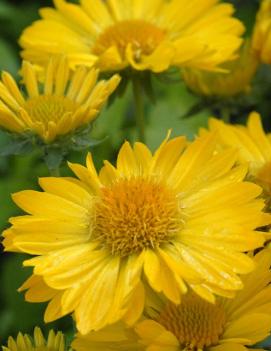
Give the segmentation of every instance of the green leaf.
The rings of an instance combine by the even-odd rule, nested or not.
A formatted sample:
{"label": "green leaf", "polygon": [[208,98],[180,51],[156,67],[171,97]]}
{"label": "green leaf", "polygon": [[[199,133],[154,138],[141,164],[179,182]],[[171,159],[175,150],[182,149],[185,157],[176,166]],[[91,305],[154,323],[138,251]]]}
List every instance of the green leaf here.
{"label": "green leaf", "polygon": [[9,143],[5,144],[7,145],[1,145],[0,156],[21,155],[26,154],[31,152],[33,148],[31,141],[28,139],[10,139]]}
{"label": "green leaf", "polygon": [[189,109],[181,116],[181,119],[185,119],[193,116],[201,112],[205,109],[206,109],[206,102],[203,100],[199,100],[201,101],[198,101]]}
{"label": "green leaf", "polygon": [[91,148],[92,147],[94,147],[102,143],[106,140],[107,137],[104,138],[99,140],[91,138],[90,135],[76,135],[71,138],[72,145],[70,145],[71,149],[77,151],[79,151]]}
{"label": "green leaf", "polygon": [[210,113],[206,108],[199,113],[192,115],[188,118],[184,119],[180,119],[180,116],[184,115],[199,101],[194,96],[187,91],[184,85],[180,84],[174,86],[167,89],[166,94],[162,99],[158,100],[156,104],[149,112],[146,128],[147,144],[154,150],[161,142],[165,137],[170,128],[172,131],[172,136],[184,135],[191,139],[197,134],[199,128],[207,125],[207,121]]}
{"label": "green leaf", "polygon": [[64,158],[64,154],[62,150],[59,148],[48,148],[45,150],[44,159],[44,160],[49,170],[52,174],[56,172],[57,173]]}

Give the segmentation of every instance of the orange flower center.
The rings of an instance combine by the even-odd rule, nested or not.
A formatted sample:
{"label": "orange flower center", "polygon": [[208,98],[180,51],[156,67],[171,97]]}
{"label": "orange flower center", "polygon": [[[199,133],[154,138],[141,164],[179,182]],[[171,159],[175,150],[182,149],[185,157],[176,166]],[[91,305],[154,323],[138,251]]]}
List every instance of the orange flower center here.
{"label": "orange flower center", "polygon": [[154,248],[166,242],[178,232],[181,226],[181,222],[178,202],[175,194],[163,184],[149,180],[140,178],[122,179],[110,187],[106,187],[102,189],[101,197],[96,206],[96,224],[93,231],[93,235],[104,245],[108,246],[112,253],[122,256],[126,256],[132,253],[141,251],[145,248]]}
{"label": "orange flower center", "polygon": [[40,96],[33,98],[28,99],[25,104],[24,108],[33,122],[40,122],[47,125],[49,121],[55,121],[55,122],[59,121],[62,117],[68,113],[73,114],[77,107],[77,104],[73,101],[68,98],[63,96],[45,95],[40,95]]}
{"label": "orange flower center", "polygon": [[176,337],[179,341],[182,349],[193,350],[201,350],[209,346],[218,344],[219,337],[223,332],[225,321],[225,313],[222,307],[216,304],[212,304],[202,299],[198,296],[192,293],[189,293],[183,297],[181,304],[177,306],[170,302],[161,313],[157,320],[162,325]]}
{"label": "orange flower center", "polygon": [[93,48],[92,49],[92,53],[98,56],[104,53],[108,49],[115,46],[122,58],[125,58],[126,49],[130,46],[133,52],[134,60],[139,61],[142,55],[150,55],[165,37],[165,31],[159,28],[154,25],[143,20],[125,20],[108,27],[97,39]]}

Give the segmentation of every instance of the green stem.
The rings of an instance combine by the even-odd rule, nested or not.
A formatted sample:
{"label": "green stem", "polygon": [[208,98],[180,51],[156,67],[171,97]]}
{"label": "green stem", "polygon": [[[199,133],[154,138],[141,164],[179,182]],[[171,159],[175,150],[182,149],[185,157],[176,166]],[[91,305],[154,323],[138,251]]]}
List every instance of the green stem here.
{"label": "green stem", "polygon": [[134,77],[132,83],[133,81],[133,91],[135,106],[135,117],[136,123],[138,130],[138,136],[140,141],[144,143],[145,141],[145,126],[144,109],[143,96],[142,91],[142,87],[140,83],[140,80],[136,77]]}
{"label": "green stem", "polygon": [[221,112],[221,116],[223,121],[227,124],[230,124],[231,122],[231,114],[229,109],[227,108],[223,108]]}
{"label": "green stem", "polygon": [[57,168],[51,169],[49,169],[49,172],[52,177],[59,177],[60,175],[60,169],[58,166]]}

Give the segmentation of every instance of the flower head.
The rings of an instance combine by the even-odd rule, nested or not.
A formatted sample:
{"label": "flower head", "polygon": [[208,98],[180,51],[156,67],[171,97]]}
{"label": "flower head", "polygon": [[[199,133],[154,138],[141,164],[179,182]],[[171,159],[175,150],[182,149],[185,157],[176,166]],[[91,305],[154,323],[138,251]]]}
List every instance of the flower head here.
{"label": "flower head", "polygon": [[2,346],[2,351],[64,351],[65,349],[64,335],[60,332],[56,333],[52,330],[49,332],[48,338],[46,341],[40,329],[37,326],[34,331],[33,339],[28,335],[24,335],[21,333],[19,333],[15,341],[11,336],[8,340],[7,346]]}
{"label": "flower head", "polygon": [[156,72],[161,72],[166,70],[171,66],[191,67],[208,70],[215,70],[222,62],[235,58],[235,52],[241,44],[240,36],[244,29],[240,21],[232,17],[233,7],[229,4],[220,4],[218,0],[194,0],[190,2],[183,0],[155,0],[151,1],[133,0],[120,1],[120,0],[95,1],[81,0],[79,5],[71,4],[64,0],[54,0],[55,8],[45,8],[40,11],[42,19],[36,22],[25,30],[20,40],[23,50],[22,57],[43,67],[49,56],[53,53],[67,54],[71,68],[81,65],[91,66],[95,65],[103,71],[118,71],[130,66],[136,70],[150,70]]}
{"label": "flower head", "polygon": [[235,60],[223,64],[223,68],[229,72],[207,72],[188,68],[182,70],[182,76],[187,86],[195,93],[204,96],[210,97],[227,98],[241,94],[248,93],[250,90],[252,80],[256,72],[258,65],[258,60],[253,50],[252,50],[250,41],[246,41],[240,51],[240,56]]}
{"label": "flower head", "polygon": [[267,64],[271,64],[271,46],[270,42],[271,36],[271,0],[263,0],[257,15],[255,27],[254,28],[252,44],[253,48],[262,62]]}
{"label": "flower head", "polygon": [[5,232],[4,246],[7,251],[20,251],[38,256],[24,262],[24,266],[34,266],[34,275],[21,287],[29,291],[26,297],[29,301],[50,301],[45,316],[47,322],[73,312],[79,331],[84,334],[122,319],[131,324],[141,315],[144,304],[145,288],[150,287],[155,291],[161,293],[177,305],[189,287],[196,293],[213,302],[214,295],[231,296],[243,286],[239,275],[250,272],[254,267],[253,261],[243,252],[263,245],[264,239],[262,233],[253,229],[264,225],[266,220],[261,211],[264,206],[263,199],[256,199],[261,192],[261,188],[255,184],[243,181],[246,174],[246,167],[234,167],[236,160],[235,149],[215,153],[216,137],[211,134],[202,137],[188,145],[184,137],[179,137],[169,141],[165,140],[153,155],[143,143],[136,143],[133,148],[125,141],[118,155],[116,168],[107,161],[98,175],[89,154],[86,167],[76,164],[69,165],[79,179],[50,177],[39,179],[43,191],[22,191],[12,196],[14,200],[28,215],[9,219],[13,226]]}
{"label": "flower head", "polygon": [[254,271],[243,278],[244,288],[231,299],[219,297],[214,304],[202,299],[190,291],[184,296],[180,305],[176,305],[156,295],[150,295],[147,304],[142,320],[132,328],[126,328],[120,324],[109,326],[97,332],[91,332],[86,335],[78,334],[72,344],[75,351],[104,351],[109,349],[128,350],[144,350],[175,351],[180,350],[185,351],[189,350],[198,351],[237,351],[253,350],[252,346],[270,336],[271,326],[271,290],[270,286],[271,278],[270,266],[271,262],[271,249],[266,249],[256,255],[254,259],[256,267]]}
{"label": "flower head", "polygon": [[89,70],[83,67],[79,67],[72,73],[69,68],[67,61],[63,58],[52,58],[46,67],[44,82],[41,87],[38,83],[36,69],[28,62],[24,62],[22,68],[22,75],[27,94],[21,93],[15,81],[8,72],[3,72],[0,84],[0,126],[9,131],[17,133],[28,133],[36,135],[46,143],[54,141],[57,137],[65,135],[75,131],[79,128],[87,125],[95,119],[99,111],[109,96],[115,89],[119,82],[119,76],[113,76],[109,81],[101,81],[96,84],[98,73],[95,69]]}
{"label": "flower head", "polygon": [[218,298],[215,304],[209,303],[193,293],[189,292],[185,295],[181,304],[177,306],[167,302],[158,299],[154,299],[149,304],[149,309],[146,314],[149,318],[138,324],[135,329],[140,338],[140,342],[144,344],[148,349],[156,349],[161,351],[190,350],[200,351],[201,350],[211,351],[248,350],[245,346],[249,347],[269,336],[271,329],[271,305],[270,301],[271,295],[271,290],[269,285],[271,281],[270,262],[271,264],[271,254],[270,250],[264,250],[255,256],[256,270],[243,278],[244,288],[232,299]]}
{"label": "flower head", "polygon": [[271,137],[264,132],[260,116],[257,112],[252,112],[248,118],[247,126],[235,125],[226,124],[216,119],[210,119],[209,123],[210,131],[218,131],[218,143],[220,147],[235,147],[238,151],[238,161],[242,164],[248,164],[248,170],[249,168],[248,176],[251,180],[261,185],[265,191],[265,195],[267,195],[270,200],[271,192]]}

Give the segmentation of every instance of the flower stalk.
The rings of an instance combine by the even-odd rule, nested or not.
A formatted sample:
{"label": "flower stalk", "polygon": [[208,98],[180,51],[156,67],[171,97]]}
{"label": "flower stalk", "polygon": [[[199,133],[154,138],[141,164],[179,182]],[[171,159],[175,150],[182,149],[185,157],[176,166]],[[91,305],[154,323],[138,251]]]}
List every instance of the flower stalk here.
{"label": "flower stalk", "polygon": [[136,124],[138,131],[138,137],[140,141],[144,143],[145,141],[145,126],[144,105],[143,97],[140,80],[138,77],[133,77],[132,83],[133,87],[133,92],[135,107],[135,116]]}

